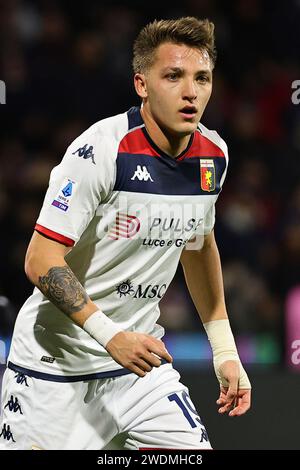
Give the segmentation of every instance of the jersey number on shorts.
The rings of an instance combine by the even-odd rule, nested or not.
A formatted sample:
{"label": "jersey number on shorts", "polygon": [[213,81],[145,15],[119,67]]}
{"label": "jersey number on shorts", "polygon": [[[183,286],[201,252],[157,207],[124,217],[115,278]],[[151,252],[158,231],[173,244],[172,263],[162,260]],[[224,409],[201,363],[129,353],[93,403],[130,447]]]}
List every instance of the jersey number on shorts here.
{"label": "jersey number on shorts", "polygon": [[[181,394],[181,397],[176,393],[173,394],[168,396],[169,401],[175,401],[180,408],[182,410],[183,414],[188,421],[192,428],[196,427],[198,423],[202,425],[202,422],[198,414],[196,409],[195,409],[191,400],[187,392],[183,391]],[[197,423],[194,422],[197,421]]]}

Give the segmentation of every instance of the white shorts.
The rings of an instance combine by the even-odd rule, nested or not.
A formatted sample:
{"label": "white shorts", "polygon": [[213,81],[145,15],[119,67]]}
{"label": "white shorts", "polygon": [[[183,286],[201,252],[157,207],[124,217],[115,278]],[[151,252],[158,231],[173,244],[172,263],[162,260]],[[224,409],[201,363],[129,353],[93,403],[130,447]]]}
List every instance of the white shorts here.
{"label": "white shorts", "polygon": [[180,375],[170,364],[166,364],[154,369],[141,379],[134,373],[117,377],[70,383],[59,383],[34,378],[22,375],[7,368],[3,378],[2,403],[2,414],[0,424],[0,449],[22,450],[39,449],[52,450],[69,449],[86,450],[101,450],[118,434],[125,433],[125,449],[135,450],[148,448],[211,449],[206,431],[190,398],[188,390],[180,381]]}

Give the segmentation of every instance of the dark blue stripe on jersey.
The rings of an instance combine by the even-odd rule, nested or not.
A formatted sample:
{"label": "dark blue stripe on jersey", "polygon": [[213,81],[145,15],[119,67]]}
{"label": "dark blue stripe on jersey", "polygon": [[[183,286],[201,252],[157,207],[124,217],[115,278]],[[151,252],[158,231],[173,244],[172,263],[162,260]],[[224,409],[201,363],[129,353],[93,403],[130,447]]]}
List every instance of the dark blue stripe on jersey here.
{"label": "dark blue stripe on jersey", "polygon": [[143,120],[141,116],[140,109],[139,107],[132,107],[127,111],[128,121],[129,127],[128,128],[129,130],[142,125],[143,123],[144,125]]}
{"label": "dark blue stripe on jersey", "polygon": [[[105,378],[111,378],[130,374],[135,372],[130,371],[129,369],[123,368],[115,370],[83,375],[69,376],[64,376],[58,375],[39,372],[16,365],[9,360],[7,367],[15,372],[19,372],[28,376],[43,380],[57,382],[65,382],[63,383],[75,382]],[[161,359],[161,365],[167,364],[167,361],[165,359]]]}
{"label": "dark blue stripe on jersey", "polygon": [[[157,194],[174,195],[201,195],[218,194],[220,191],[220,181],[226,167],[226,158],[201,157],[201,159],[210,160],[214,160],[215,172],[215,189],[209,192],[201,189],[200,157],[187,158],[187,160],[177,161],[169,157],[156,157],[145,155],[135,154],[119,153],[117,159],[117,175],[114,190],[122,191]],[[142,169],[143,165],[151,176],[153,182],[147,177],[139,179],[138,176],[135,176],[138,164]]]}
{"label": "dark blue stripe on jersey", "polygon": [[52,374],[44,373],[18,366],[9,361],[8,364],[8,368],[17,372],[23,373],[28,376],[43,380],[57,382],[74,382],[90,380],[105,378],[110,378],[124,375],[129,374],[134,372],[124,368],[116,370],[98,373],[82,375],[70,376],[64,376]]}

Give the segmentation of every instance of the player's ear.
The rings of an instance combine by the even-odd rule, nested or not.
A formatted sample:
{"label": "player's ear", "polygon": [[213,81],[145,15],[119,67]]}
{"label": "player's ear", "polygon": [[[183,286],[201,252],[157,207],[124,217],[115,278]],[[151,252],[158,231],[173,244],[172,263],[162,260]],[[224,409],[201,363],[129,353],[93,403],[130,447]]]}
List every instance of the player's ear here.
{"label": "player's ear", "polygon": [[147,98],[148,94],[147,91],[147,87],[146,82],[145,75],[141,73],[136,73],[134,76],[134,83],[135,89],[139,97],[143,99]]}

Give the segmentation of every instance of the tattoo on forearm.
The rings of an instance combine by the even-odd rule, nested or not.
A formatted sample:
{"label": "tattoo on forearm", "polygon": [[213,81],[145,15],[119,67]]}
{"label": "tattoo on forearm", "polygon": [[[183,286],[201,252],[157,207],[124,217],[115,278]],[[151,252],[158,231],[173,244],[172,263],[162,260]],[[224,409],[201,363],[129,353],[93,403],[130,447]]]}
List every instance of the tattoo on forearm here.
{"label": "tattoo on forearm", "polygon": [[72,271],[68,266],[59,266],[50,268],[47,274],[39,277],[39,288],[49,300],[67,315],[80,311],[88,302],[88,297],[84,289]]}

